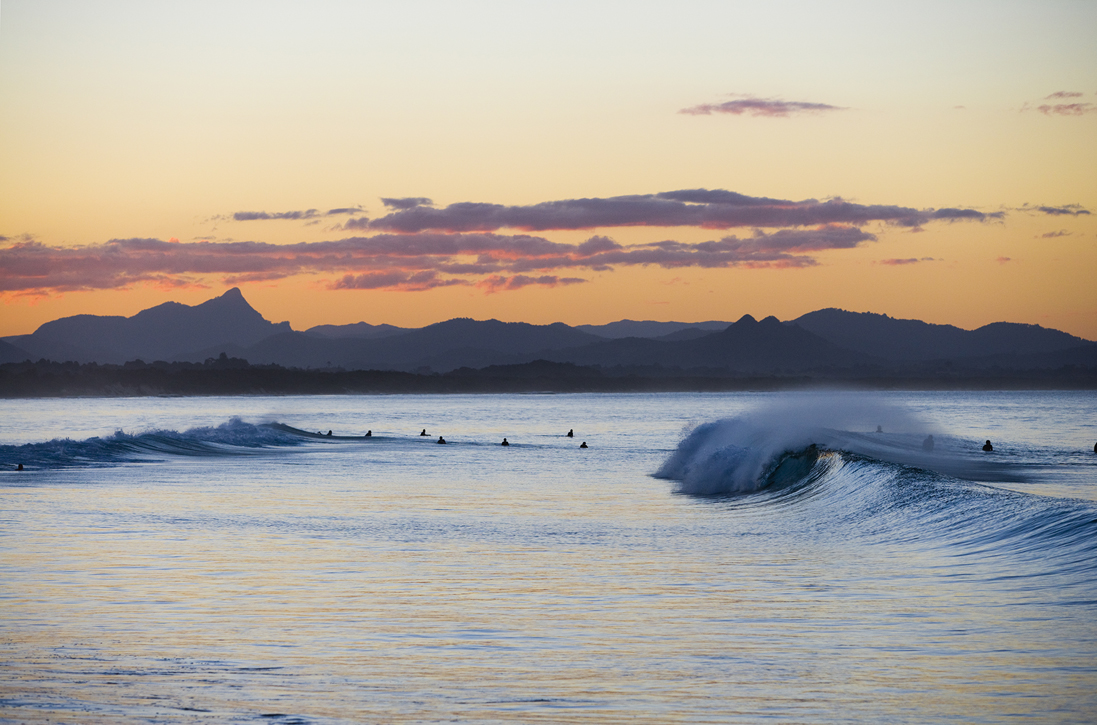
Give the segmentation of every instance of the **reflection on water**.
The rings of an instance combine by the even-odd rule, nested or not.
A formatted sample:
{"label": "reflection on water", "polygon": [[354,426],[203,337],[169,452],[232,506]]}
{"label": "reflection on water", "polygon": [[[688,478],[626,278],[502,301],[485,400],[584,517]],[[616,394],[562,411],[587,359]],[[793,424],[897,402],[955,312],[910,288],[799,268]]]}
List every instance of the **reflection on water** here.
{"label": "reflection on water", "polygon": [[[238,399],[69,402],[74,439],[139,428],[120,419],[137,415],[171,431],[222,423],[235,414],[253,422],[274,418],[306,429],[374,430],[371,442],[315,441],[245,456],[161,456],[153,463],[4,474],[0,484],[0,722],[150,721],[381,722],[460,720],[491,722],[806,722],[999,722],[1020,717],[1079,722],[1097,717],[1097,584],[1092,502],[1097,467],[1078,458],[1070,475],[1031,483],[1090,495],[1048,499],[895,467],[823,457],[816,482],[801,490],[742,498],[700,498],[674,494],[674,483],[650,477],[673,451],[685,426],[739,413],[765,396],[543,396]],[[946,410],[949,426],[934,429],[962,440],[978,423],[953,396],[904,398],[908,407]],[[1025,462],[1052,470],[1073,453],[1052,446],[1051,421],[1037,420]],[[62,425],[30,402],[16,404],[5,426]],[[1056,417],[1093,413],[1094,395],[1058,400]],[[994,521],[1045,521],[1022,543]],[[998,420],[1008,420],[1023,397],[997,399]],[[441,447],[414,436],[424,425],[451,443]],[[1006,452],[1025,441],[998,435]],[[0,443],[23,443],[3,428]]]}

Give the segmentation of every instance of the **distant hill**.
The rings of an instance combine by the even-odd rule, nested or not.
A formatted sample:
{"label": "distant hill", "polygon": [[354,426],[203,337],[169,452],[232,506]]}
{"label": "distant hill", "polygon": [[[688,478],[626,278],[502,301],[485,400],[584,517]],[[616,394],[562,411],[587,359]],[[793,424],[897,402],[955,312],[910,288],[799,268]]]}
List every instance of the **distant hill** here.
{"label": "distant hill", "polygon": [[131,317],[80,315],[58,319],[44,324],[31,334],[4,338],[5,342],[26,350],[34,358],[42,357],[62,361],[120,363],[132,360],[171,360],[187,351],[228,344],[249,345],[282,331],[290,331],[289,322],[271,323],[249,305],[237,287],[216,298],[195,306],[169,302],[143,311]]}
{"label": "distant hill", "polygon": [[238,289],[194,307],[170,302],[128,317],[74,316],[46,323],[33,333],[0,340],[0,363],[46,360],[119,364],[135,360],[201,364],[222,354],[251,363],[318,370],[367,370],[441,373],[525,365],[538,380],[574,374],[573,365],[612,377],[633,376],[660,379],[675,377],[796,376],[845,381],[868,380],[979,378],[1015,380],[1022,371],[1063,371],[1064,380],[1097,368],[1097,343],[1035,325],[996,323],[972,330],[834,309],[818,310],[786,323],[769,316],[759,321],[747,314],[734,323],[686,323],[625,320],[600,326],[539,325],[458,318],[416,329],[365,323],[317,326],[304,332],[293,331],[287,323],[272,324],[248,304]]}
{"label": "distant hill", "polygon": [[375,339],[408,332],[410,328],[404,328],[386,324],[373,325],[364,322],[342,325],[319,325],[306,329],[304,334],[315,335],[332,339],[351,338]]}
{"label": "distant hill", "polygon": [[545,325],[534,325],[526,323],[506,323],[496,320],[478,321],[466,318],[458,318],[428,326],[401,336],[380,341],[374,354],[396,361],[407,369],[413,364],[439,371],[446,371],[461,367],[482,367],[487,365],[523,362],[540,357],[543,352],[584,345],[600,339],[595,336],[560,323]]}
{"label": "distant hill", "polygon": [[[270,337],[252,346],[232,346],[224,349],[228,354],[261,364],[272,363],[302,367],[340,367],[350,369],[430,370],[444,372],[463,367],[480,367],[496,364],[509,364],[534,359],[541,353],[563,348],[579,346],[603,339],[561,324],[535,325],[524,323],[506,323],[496,320],[478,321],[465,318],[458,318],[398,334],[377,338],[346,337],[340,338],[320,338],[306,333],[290,332]],[[221,349],[209,348],[189,355],[186,359],[195,361],[216,355]]]}
{"label": "distant hill", "polygon": [[891,361],[922,361],[982,357],[996,355],[1030,355],[1051,353],[1096,344],[1069,334],[1035,325],[1000,322],[969,331],[950,325],[931,324],[916,320],[895,319],[883,314],[850,312],[832,308],[809,313],[787,323],[803,328],[838,346]]}
{"label": "distant hill", "polygon": [[[688,327],[677,331],[656,337],[651,339],[663,341],[678,341],[695,339],[715,333],[712,329],[705,329],[698,327]],[[726,329],[726,325],[724,328],[720,328],[720,330]]]}
{"label": "distant hill", "polygon": [[708,332],[720,331],[726,329],[731,322],[711,321],[691,323],[679,322],[637,321],[627,319],[602,325],[578,325],[573,328],[606,338],[617,339],[629,337],[650,338],[658,338],[682,331],[688,328],[694,328]]}
{"label": "distant hill", "polygon": [[12,362],[22,362],[33,357],[29,352],[6,341],[0,340],[0,364]]}
{"label": "distant hill", "polygon": [[779,372],[788,373],[842,366],[864,365],[873,362],[870,356],[840,348],[801,328],[783,325],[775,316],[759,321],[746,315],[722,331],[686,340],[657,340],[634,337],[595,343],[583,347],[557,351],[549,355],[545,359],[582,365],[615,366],[655,366],[683,370],[719,370],[738,373]]}

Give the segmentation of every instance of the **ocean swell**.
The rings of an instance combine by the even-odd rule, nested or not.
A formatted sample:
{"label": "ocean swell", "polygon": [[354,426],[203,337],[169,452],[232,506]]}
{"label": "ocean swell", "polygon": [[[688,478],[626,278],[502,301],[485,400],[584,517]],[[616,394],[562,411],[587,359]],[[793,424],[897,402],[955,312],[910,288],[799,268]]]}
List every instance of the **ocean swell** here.
{"label": "ocean swell", "polygon": [[696,495],[744,494],[771,487],[777,483],[771,472],[789,456],[802,461],[822,450],[850,453],[877,461],[932,471],[963,480],[980,481],[1024,481],[1027,475],[1025,467],[986,457],[973,442],[938,432],[935,445],[927,449],[922,445],[933,426],[895,405],[885,404],[871,397],[848,394],[815,394],[784,397],[765,407],[752,410],[735,417],[704,423],[690,430],[654,476],[677,481],[680,493]]}
{"label": "ocean swell", "polygon": [[0,446],[0,460],[7,469],[22,464],[26,470],[33,470],[99,466],[152,461],[164,455],[191,456],[212,456],[241,455],[267,448],[299,445],[304,442],[303,438],[268,425],[256,425],[233,418],[221,425],[195,428],[184,431],[157,430],[134,434],[118,430],[113,435],[76,441],[71,439],[55,439],[40,443]]}
{"label": "ocean swell", "polygon": [[[954,555],[999,558],[1006,569],[1028,560],[1036,571],[1093,575],[1097,544],[1097,507],[1092,502],[1046,497],[977,483],[1027,480],[1026,466],[988,459],[976,442],[941,434],[933,450],[923,450],[924,431],[913,418],[902,431],[899,418],[891,418],[896,432],[876,431],[863,420],[839,403],[821,416],[818,406],[783,405],[749,412],[737,417],[704,423],[691,430],[654,475],[677,482],[677,492],[695,496],[745,496],[735,507],[763,507],[776,516],[780,510],[789,514],[788,525],[812,541],[870,539],[890,546],[948,548]],[[823,425],[823,421],[852,424],[874,432],[861,432]],[[749,496],[761,492],[773,495]]]}

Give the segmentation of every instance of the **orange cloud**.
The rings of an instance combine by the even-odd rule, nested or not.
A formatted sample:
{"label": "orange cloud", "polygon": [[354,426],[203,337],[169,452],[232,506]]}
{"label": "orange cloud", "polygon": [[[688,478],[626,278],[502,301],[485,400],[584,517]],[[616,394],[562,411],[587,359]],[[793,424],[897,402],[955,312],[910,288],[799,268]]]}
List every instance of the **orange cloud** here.
{"label": "orange cloud", "polygon": [[493,275],[478,282],[476,286],[489,294],[506,290],[513,290],[532,285],[551,287],[583,283],[588,281],[581,278],[563,278],[552,275],[544,275],[537,277],[531,277],[524,275],[517,275],[510,277],[506,277],[499,275]]}
{"label": "orange cloud", "polygon": [[215,276],[227,284],[268,281],[304,274],[337,275],[328,285],[331,289],[377,289],[424,290],[442,286],[473,285],[490,292],[515,289],[533,284],[554,286],[582,282],[581,278],[552,276],[551,271],[567,269],[605,271],[620,267],[655,266],[664,268],[801,267],[816,265],[812,253],[852,248],[877,237],[853,226],[825,225],[812,229],[784,229],[769,233],[757,229],[749,237],[728,236],[718,240],[690,244],[672,240],[625,246],[605,236],[594,236],[576,246],[527,235],[469,234],[386,234],[322,242],[279,245],[260,242],[167,242],[156,239],[119,239],[102,244],[67,248],[49,247],[38,242],[22,242],[0,250],[0,293],[24,294],[42,290],[61,291],[123,288],[137,283],[194,285]]}

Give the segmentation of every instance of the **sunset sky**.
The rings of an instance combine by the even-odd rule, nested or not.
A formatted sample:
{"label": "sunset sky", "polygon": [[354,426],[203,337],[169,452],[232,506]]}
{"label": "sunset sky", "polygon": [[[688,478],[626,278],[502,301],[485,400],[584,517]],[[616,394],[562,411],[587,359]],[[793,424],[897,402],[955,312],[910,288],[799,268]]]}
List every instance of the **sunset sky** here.
{"label": "sunset sky", "polygon": [[81,313],[130,315],[167,300],[196,304],[236,286],[265,317],[301,328],[359,321],[417,327],[455,317],[595,325],[623,318],[690,321],[773,315],[786,320],[819,308],[838,307],[971,328],[996,321],[1035,323],[1097,340],[1097,2],[529,2],[75,2],[4,0],[0,11],[0,335],[29,333],[46,320]]}

